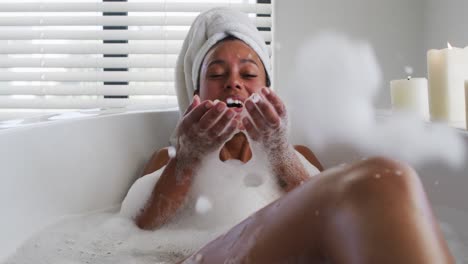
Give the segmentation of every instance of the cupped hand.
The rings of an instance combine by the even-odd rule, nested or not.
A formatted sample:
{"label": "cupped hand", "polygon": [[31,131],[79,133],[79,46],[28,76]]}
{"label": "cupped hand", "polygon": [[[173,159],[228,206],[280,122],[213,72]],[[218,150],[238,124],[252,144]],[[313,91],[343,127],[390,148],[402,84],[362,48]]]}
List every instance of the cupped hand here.
{"label": "cupped hand", "polygon": [[238,121],[234,119],[235,113],[232,109],[228,109],[224,102],[214,102],[210,100],[200,102],[198,95],[195,95],[191,105],[189,106],[177,128],[178,138],[177,153],[182,153],[198,160],[208,153],[216,150],[233,135],[238,125]]}
{"label": "cupped hand", "polygon": [[286,109],[284,104],[278,96],[268,88],[264,87],[261,91],[261,94],[254,94],[245,101],[245,106],[247,111],[251,118],[245,117],[242,120],[244,127],[251,139],[261,144],[266,151],[270,153],[283,151],[289,147],[288,136],[288,126]]}

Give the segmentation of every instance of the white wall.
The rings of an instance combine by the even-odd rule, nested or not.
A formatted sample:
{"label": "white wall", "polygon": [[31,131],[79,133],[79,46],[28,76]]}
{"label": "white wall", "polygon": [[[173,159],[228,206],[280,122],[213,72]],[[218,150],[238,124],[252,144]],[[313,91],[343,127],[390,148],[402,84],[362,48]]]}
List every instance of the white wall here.
{"label": "white wall", "polygon": [[447,47],[447,42],[450,42],[451,46],[464,47],[468,46],[468,0],[447,0],[443,1],[437,0],[426,0],[427,4],[427,7],[425,11],[424,18],[426,26],[425,35],[426,49],[439,49]]}
{"label": "white wall", "polygon": [[390,108],[389,82],[393,79],[400,79],[406,77],[404,67],[408,65],[414,68],[414,76],[426,76],[426,51],[424,43],[424,13],[425,0],[355,0],[351,1],[345,0],[275,0],[275,42],[279,48],[275,52],[275,87],[281,92],[287,91],[288,81],[295,52],[303,40],[324,30],[331,30],[344,33],[353,39],[368,41],[374,48],[383,73],[383,80],[376,104],[380,108]]}
{"label": "white wall", "polygon": [[328,29],[344,33],[353,38],[369,41],[374,47],[383,72],[384,81],[377,102],[377,107],[384,108],[390,106],[389,84],[390,80],[404,77],[404,66],[409,65],[414,68],[414,76],[427,76],[426,57],[427,50],[431,48],[445,48],[449,40],[453,46],[464,47],[468,45],[468,0],[391,0],[331,0],[327,1],[317,0],[274,0],[275,4],[276,27],[275,31],[276,43],[280,45],[280,49],[276,51],[276,88],[281,91],[285,89],[294,55],[302,40],[319,32]]}
{"label": "white wall", "polygon": [[405,78],[404,66],[411,66],[414,70],[413,77],[427,77],[426,55],[428,50],[445,48],[448,40],[453,46],[462,47],[468,46],[468,0],[462,0],[355,0],[351,1],[345,0],[273,0],[275,5],[275,42],[279,48],[275,50],[275,87],[281,92],[287,91],[288,77],[290,76],[295,52],[304,39],[315,35],[324,30],[331,30],[344,33],[351,38],[368,41],[374,48],[383,73],[383,80],[376,103],[377,108],[390,108],[390,102],[389,81],[395,79]]}

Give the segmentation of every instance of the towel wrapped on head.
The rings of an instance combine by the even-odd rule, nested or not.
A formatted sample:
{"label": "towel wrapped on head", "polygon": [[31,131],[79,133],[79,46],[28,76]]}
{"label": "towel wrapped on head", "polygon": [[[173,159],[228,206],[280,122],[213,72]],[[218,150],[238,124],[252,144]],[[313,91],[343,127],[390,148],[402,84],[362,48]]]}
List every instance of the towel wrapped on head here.
{"label": "towel wrapped on head", "polygon": [[222,7],[211,9],[200,14],[193,23],[185,39],[180,53],[177,60],[175,75],[175,83],[180,113],[184,113],[192,100],[194,92],[198,89],[199,75],[201,65],[205,56],[214,45],[228,36],[232,36],[243,41],[253,49],[258,55],[264,65],[268,80],[271,80],[271,69],[269,52],[264,40],[255,26],[246,14],[232,9]]}

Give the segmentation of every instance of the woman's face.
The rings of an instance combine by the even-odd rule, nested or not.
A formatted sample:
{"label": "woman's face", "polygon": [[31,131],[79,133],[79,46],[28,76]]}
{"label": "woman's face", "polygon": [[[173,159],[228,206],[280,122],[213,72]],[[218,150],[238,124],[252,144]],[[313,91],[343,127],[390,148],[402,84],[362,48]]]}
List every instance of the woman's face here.
{"label": "woman's face", "polygon": [[[262,87],[266,87],[266,75],[264,67],[260,59],[255,51],[242,41],[238,40],[226,40],[218,44],[208,52],[201,66],[199,95],[201,100],[213,100],[217,99],[226,103],[235,110],[239,112],[242,110],[243,102],[253,93],[259,93]],[[241,102],[240,107],[237,103],[232,104],[233,99]]]}

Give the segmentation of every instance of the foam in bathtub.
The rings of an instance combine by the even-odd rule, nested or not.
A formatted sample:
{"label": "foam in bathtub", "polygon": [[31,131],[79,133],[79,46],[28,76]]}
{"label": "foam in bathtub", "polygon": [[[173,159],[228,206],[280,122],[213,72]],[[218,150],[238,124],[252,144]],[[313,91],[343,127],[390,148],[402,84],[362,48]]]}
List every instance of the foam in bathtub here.
{"label": "foam in bathtub", "polygon": [[[33,237],[19,248],[15,255],[11,256],[4,264],[81,264],[85,263],[102,264],[120,264],[137,263],[141,264],[170,263],[175,263],[204,245],[205,241],[210,241],[224,230],[212,231],[202,230],[162,229],[150,232],[138,229],[129,218],[119,217],[115,212],[96,214],[77,216],[66,218],[60,222],[47,228]],[[463,244],[461,236],[449,222],[441,222],[441,227],[450,248],[458,263],[468,263],[468,245]]]}
{"label": "foam in bathtub", "polygon": [[[196,204],[195,198],[173,223],[154,231],[144,231],[136,227],[132,219],[147,198],[158,178],[159,173],[153,173],[142,178],[135,183],[122,205],[120,213],[116,210],[110,212],[69,217],[35,235],[19,248],[4,264],[64,264],[93,263],[97,264],[158,263],[175,263],[195,252],[204,245],[225,232],[231,227],[265,204],[279,196],[277,189],[273,188],[268,168],[257,166],[253,163],[242,164],[236,160],[223,163],[215,159],[218,155],[211,155],[200,171],[191,193],[191,197],[202,197],[211,203],[211,210],[201,212],[191,207]],[[467,247],[463,245],[449,224],[443,224],[442,228],[452,251],[458,260],[467,260],[464,252],[468,252]],[[245,186],[245,177],[254,172],[265,180],[257,187]],[[208,168],[214,164],[214,169]]]}
{"label": "foam in bathtub", "polygon": [[44,230],[19,248],[16,253],[5,262],[9,264],[31,264],[70,264],[74,263],[117,264],[139,263],[143,264],[150,263],[175,263],[202,246],[204,242],[213,239],[216,232],[200,231],[201,230],[162,229],[151,232],[139,230],[129,218],[119,217],[117,213],[100,213],[102,214],[86,215],[69,218]]}
{"label": "foam in bathtub", "polygon": [[[108,264],[121,263],[174,263],[193,253],[205,244],[222,234],[257,210],[279,197],[281,193],[267,166],[260,166],[258,161],[265,158],[254,151],[254,157],[246,164],[236,161],[221,162],[215,153],[208,155],[196,176],[189,194],[190,200],[186,205],[170,223],[155,231],[145,231],[138,229],[132,220],[143,206],[152,190],[162,170],[140,178],[131,188],[122,204],[120,212],[112,212],[71,217],[45,229],[22,245],[6,263],[33,263],[37,264],[90,263]],[[261,175],[263,182],[254,186],[245,184],[245,178],[252,174]],[[200,197],[210,204],[210,210],[196,208]]]}
{"label": "foam in bathtub", "polygon": [[122,204],[120,213],[121,215],[130,219],[134,219],[141,210],[146,202],[150,196],[153,189],[156,183],[165,167],[165,166],[160,169],[152,173],[138,179],[132,186],[128,192]]}

